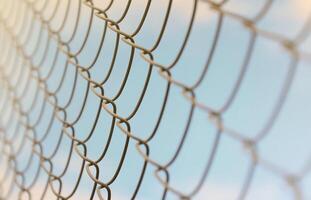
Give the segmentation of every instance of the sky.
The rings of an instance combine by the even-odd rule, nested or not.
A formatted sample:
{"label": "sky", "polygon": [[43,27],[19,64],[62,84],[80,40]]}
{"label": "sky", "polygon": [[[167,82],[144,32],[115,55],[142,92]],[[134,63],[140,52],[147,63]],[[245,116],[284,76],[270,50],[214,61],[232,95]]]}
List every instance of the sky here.
{"label": "sky", "polygon": [[[251,138],[256,137],[268,121],[287,76],[295,75],[286,100],[277,120],[267,136],[257,145],[259,157],[291,174],[299,173],[310,157],[310,135],[309,117],[311,113],[310,59],[299,59],[295,73],[291,69],[291,56],[279,42],[259,36],[255,42],[254,49],[238,93],[230,106],[223,115],[223,124],[229,129]],[[237,80],[248,49],[251,36],[250,31],[239,21],[230,17],[224,17],[218,43],[208,70],[201,84],[196,90],[196,100],[211,108],[220,109],[225,103]],[[251,161],[249,153],[241,141],[234,139],[225,131],[221,135],[214,161],[201,189],[193,199],[209,199],[222,200],[237,199]],[[179,156],[169,169],[171,175],[170,186],[186,193],[191,192],[203,174],[204,168],[211,154],[213,144],[216,138],[217,130],[204,110],[195,109],[187,137]],[[189,41],[181,58],[171,71],[173,78],[187,85],[194,84],[202,72],[212,46],[218,18],[217,13],[209,8],[209,4],[201,0],[198,4],[197,13]],[[150,141],[150,157],[160,163],[166,163],[173,156],[183,132],[190,112],[191,104],[184,96],[181,89],[173,85],[170,90],[169,96],[161,124],[154,139]],[[259,29],[279,34],[288,39],[296,37],[311,11],[310,0],[280,0],[274,2],[272,7],[258,23]],[[167,82],[157,69],[153,69],[147,91],[142,104],[134,117],[130,121],[132,134],[145,139],[152,131],[160,111],[163,100]],[[190,18],[193,1],[175,0],[172,6],[172,12],[168,22],[168,27],[159,46],[154,53],[154,60],[164,65],[170,64],[178,52]],[[293,191],[282,178],[268,169],[259,165],[256,169],[253,181],[246,198],[251,200],[268,199],[294,199]],[[132,68],[125,89],[115,102],[120,116],[128,116],[133,110],[138,99],[148,72],[148,64],[142,58],[139,51],[135,51]],[[143,162],[136,148],[134,141],[130,141],[124,164],[116,181],[111,186],[113,199],[119,200],[127,199],[134,191]],[[167,0],[152,1],[150,12],[142,29],[135,38],[135,42],[145,47],[151,47],[161,27]],[[114,172],[121,156],[125,138],[121,130],[116,126],[106,157],[99,163],[101,180],[109,180]],[[107,141],[112,117],[102,108],[92,137],[87,143],[88,157],[97,159]],[[131,50],[123,40],[120,44],[114,70],[105,85],[105,96],[112,97],[117,93],[126,70]],[[90,64],[99,46],[105,24],[101,19],[94,17],[86,45],[78,56],[79,63],[83,66]],[[115,46],[116,33],[108,29],[105,40],[98,59],[90,73],[93,80],[102,80],[108,69]],[[83,114],[74,127],[77,138],[85,138],[91,127],[100,102],[97,96],[90,90]],[[145,177],[136,199],[153,200],[161,198],[162,187],[154,175],[155,167],[148,165]],[[223,9],[233,13],[238,13],[246,17],[252,17],[264,5],[265,1],[246,0],[229,0]],[[124,21],[119,26],[126,32],[133,32],[146,2],[137,0],[133,0],[133,4]],[[67,110],[69,121],[75,118],[81,105],[87,82],[78,74],[76,91],[72,103]],[[73,52],[79,48],[85,35],[86,25],[90,19],[90,9],[83,5],[77,34],[69,45]],[[81,159],[74,153],[68,171],[64,177],[64,192],[68,194],[77,177]],[[59,105],[65,105],[73,84],[75,71],[73,65],[69,64],[64,84],[57,96]],[[58,164],[53,166],[53,172],[58,173],[62,170],[69,150],[70,139],[65,136],[53,161]],[[44,154],[49,155],[55,147],[62,126],[57,120],[53,123],[52,132],[43,144]],[[57,60],[56,69],[47,83],[49,90],[55,90],[59,82],[67,58],[61,54]],[[92,183],[85,171],[77,193],[71,199],[88,199]],[[40,71],[43,75],[47,73],[57,47],[53,38],[49,54]],[[120,0],[113,4],[108,13],[112,19],[117,19],[124,8],[124,0]],[[309,172],[300,184],[304,199],[311,199],[310,189],[311,181]],[[47,106],[42,122],[37,127],[37,134],[43,133],[52,114],[52,108]],[[32,194],[35,200],[42,189],[46,176],[43,172],[34,187]],[[25,146],[25,150],[17,159],[22,167],[32,144],[28,142]],[[21,104],[26,107],[31,103],[36,89],[32,89]],[[72,24],[69,20],[61,36],[64,40],[68,39]],[[35,31],[26,49],[30,51],[38,37],[39,31]],[[310,42],[308,38],[298,48],[305,52],[310,52]],[[35,120],[43,100],[31,111],[30,120]],[[27,174],[27,180],[31,180],[38,164],[37,159]],[[40,46],[41,50],[46,46],[48,35],[44,32]],[[39,63],[43,51],[39,51],[33,59],[34,63]],[[57,27],[62,16],[60,11],[58,17],[52,23],[52,27]],[[104,6],[106,2],[96,0],[93,5]],[[70,10],[73,17],[77,4],[76,0]],[[168,193],[167,199],[179,199],[172,193]],[[53,194],[48,190],[47,199],[53,199]],[[36,83],[32,82],[30,87],[37,88]]]}

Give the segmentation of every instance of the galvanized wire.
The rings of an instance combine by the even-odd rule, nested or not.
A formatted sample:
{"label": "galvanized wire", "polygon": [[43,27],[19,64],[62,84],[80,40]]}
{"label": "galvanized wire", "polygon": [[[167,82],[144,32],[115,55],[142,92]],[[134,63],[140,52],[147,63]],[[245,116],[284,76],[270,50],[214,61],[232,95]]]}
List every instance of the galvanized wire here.
{"label": "galvanized wire", "polygon": [[[296,174],[291,174],[258,154],[257,146],[270,132],[281,112],[292,84],[300,60],[310,61],[310,54],[301,50],[298,46],[305,41],[309,34],[311,18],[307,20],[297,37],[292,39],[282,35],[259,28],[258,24],[266,15],[274,4],[274,0],[266,0],[260,11],[252,19],[223,8],[231,0],[226,0],[217,3],[211,0],[193,0],[189,19],[185,23],[186,31],[177,53],[168,65],[153,58],[155,53],[163,39],[171,13],[173,0],[167,0],[163,22],[155,41],[151,46],[144,46],[138,43],[136,38],[141,31],[150,12],[152,0],[145,1],[140,20],[131,33],[122,29],[122,24],[126,19],[133,2],[128,0],[118,20],[109,17],[109,11],[117,1],[110,0],[105,7],[101,7],[91,0],[72,0],[64,1],[56,0],[52,8],[49,0],[15,0],[9,1],[1,0],[0,5],[0,41],[1,46],[0,67],[0,104],[1,162],[5,163],[4,175],[0,180],[0,199],[12,199],[16,192],[20,199],[25,198],[32,199],[34,185],[38,182],[39,174],[44,173],[48,176],[39,199],[46,199],[46,193],[49,189],[58,199],[69,199],[77,192],[83,174],[87,175],[93,183],[89,199],[114,199],[114,192],[111,188],[121,171],[131,142],[135,143],[137,152],[143,160],[139,175],[136,179],[136,187],[129,199],[135,199],[141,188],[148,166],[154,166],[154,175],[162,187],[162,199],[166,199],[169,192],[183,199],[192,199],[202,188],[217,154],[217,150],[224,134],[238,141],[246,147],[246,156],[250,156],[251,162],[238,198],[245,199],[251,186],[256,168],[260,166],[274,173],[288,183],[297,200],[303,198],[300,183],[310,171],[311,165],[308,161],[302,171]],[[231,106],[237,96],[246,73],[254,54],[254,49],[260,36],[279,44],[288,55],[290,61],[283,85],[266,123],[254,137],[248,137],[229,127],[223,121],[223,115]],[[217,109],[210,107],[196,98],[197,89],[205,79],[214,56],[226,18],[240,22],[251,35],[237,81],[222,107]],[[192,191],[186,193],[181,189],[171,185],[169,167],[173,165],[180,154],[188,135],[190,126],[193,122],[195,110],[206,112],[208,119],[216,128],[217,132],[201,178],[193,187]],[[172,72],[182,57],[194,27],[198,6],[203,6],[202,2],[217,15],[217,24],[211,48],[208,53],[204,68],[194,84],[189,85],[175,78]],[[167,101],[171,98],[170,92],[172,87],[181,89],[182,94],[189,103],[189,112],[183,114],[188,118],[178,146],[171,158],[165,163],[161,163],[149,156],[151,150],[150,143],[156,136],[166,110]],[[156,72],[166,83],[161,108],[152,132],[144,139],[131,131],[131,120],[139,110],[147,91],[150,80]],[[133,110],[127,115],[120,115],[118,106],[116,102],[123,93],[135,59],[138,55],[147,65],[147,73],[140,93]],[[111,139],[117,128],[124,134],[125,140],[122,152],[117,168],[109,180],[100,180],[99,175],[103,169],[99,166],[111,145]],[[105,131],[108,135],[108,140],[97,159],[93,160],[88,155],[87,143],[93,136],[101,112],[111,115],[110,129]],[[128,45],[130,51],[125,72],[117,92],[112,98],[106,95],[107,88],[106,84],[111,78],[111,74],[118,59],[120,45]],[[99,58],[106,41],[106,32],[113,32],[115,36],[114,47],[110,66],[106,66],[108,73],[98,81],[91,76],[91,71]],[[84,138],[78,137],[75,126],[86,109],[86,103],[91,93],[96,95],[98,102],[94,102],[98,108],[91,125],[92,129]],[[105,25],[99,41],[99,48],[89,53],[90,65],[82,65],[78,60],[88,42],[95,18]],[[77,177],[70,186],[70,191],[65,194],[62,190],[66,174],[73,155],[79,156],[82,160]],[[69,153],[62,171],[57,173],[52,170],[59,164],[53,160],[57,152],[61,151],[60,144],[65,138],[70,140]],[[56,122],[62,125],[55,148],[49,156],[45,152],[47,146],[45,142],[50,134],[56,134],[52,127]],[[88,21],[84,22],[85,32],[82,37],[78,31],[81,20],[81,9],[89,9]],[[30,151],[31,156],[22,170],[18,165],[17,158],[24,151]],[[72,76],[73,80],[68,89],[68,97],[59,96],[60,91],[66,84],[66,76]],[[68,108],[77,100],[73,97],[79,89],[81,106],[74,112]],[[53,90],[48,83],[54,72],[61,79]],[[80,38],[80,46],[73,51],[72,45],[76,37]],[[52,23],[58,12],[63,14],[62,19],[58,19],[58,26]],[[53,111],[48,123],[44,118],[49,107]],[[69,21],[73,30],[67,31],[66,38],[62,35]],[[47,124],[44,132],[38,132],[39,124]],[[55,53],[51,53],[50,49],[54,42],[57,46]],[[62,55],[66,57],[64,64],[58,62]],[[76,86],[83,79],[85,88]],[[45,75],[42,71],[43,66],[49,70]],[[32,170],[36,170],[32,177],[27,174]],[[44,66],[50,58],[50,66]],[[74,115],[73,119],[69,119],[68,115]],[[20,136],[21,142],[15,142]],[[26,146],[27,141],[32,148]],[[74,10],[75,15],[69,15]],[[25,100],[26,96],[31,98]],[[11,173],[13,178],[9,179]]]}

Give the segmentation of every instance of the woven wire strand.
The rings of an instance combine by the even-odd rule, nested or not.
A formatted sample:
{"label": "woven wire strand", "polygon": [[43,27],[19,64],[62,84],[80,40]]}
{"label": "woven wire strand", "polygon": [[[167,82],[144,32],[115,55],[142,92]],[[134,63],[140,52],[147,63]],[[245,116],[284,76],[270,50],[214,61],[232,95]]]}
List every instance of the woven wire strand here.
{"label": "woven wire strand", "polygon": [[[106,7],[100,7],[91,0],[70,0],[66,1],[56,0],[14,0],[10,1],[0,0],[0,6],[0,71],[0,104],[1,162],[5,163],[0,181],[0,199],[12,199],[15,193],[21,199],[25,198],[32,199],[32,191],[41,173],[47,176],[40,198],[44,200],[49,189],[57,199],[70,199],[77,193],[83,174],[88,176],[92,182],[92,190],[89,195],[88,199],[114,199],[114,192],[111,185],[118,180],[118,176],[123,169],[130,143],[134,142],[136,150],[143,161],[134,191],[127,199],[136,199],[145,177],[147,166],[154,166],[154,176],[162,187],[161,199],[167,199],[168,193],[176,195],[181,199],[192,199],[202,188],[215,159],[217,150],[224,134],[236,140],[245,146],[251,160],[238,199],[245,199],[251,186],[256,168],[260,166],[274,173],[288,183],[296,199],[303,199],[302,191],[299,183],[310,172],[311,164],[307,162],[301,173],[289,174],[281,167],[270,162],[258,154],[257,146],[269,133],[281,113],[297,70],[300,59],[310,60],[310,54],[297,48],[308,38],[311,16],[306,22],[296,38],[292,39],[260,28],[257,24],[265,17],[274,4],[274,0],[266,0],[257,14],[251,18],[226,10],[225,6],[230,0],[216,2],[211,0],[193,0],[189,18],[185,24],[186,31],[176,55],[167,65],[155,59],[155,53],[164,37],[172,11],[173,0],[166,1],[162,25],[152,46],[143,46],[137,40],[152,8],[152,0],[145,0],[140,19],[131,32],[122,29],[122,24],[127,18],[129,11],[133,5],[132,1],[128,0],[117,20],[108,15],[117,1],[111,0],[106,2]],[[237,96],[246,73],[254,54],[254,49],[259,36],[280,44],[291,60],[281,90],[267,121],[254,138],[249,138],[229,127],[223,121],[223,115],[231,106]],[[215,109],[196,99],[197,89],[205,79],[212,61],[224,25],[223,21],[228,18],[240,22],[251,33],[238,77],[230,94],[221,108]],[[173,165],[179,156],[189,133],[189,127],[193,122],[196,109],[207,113],[209,121],[216,127],[216,136],[212,145],[212,149],[201,177],[190,192],[185,192],[171,184],[169,167]],[[198,7],[203,5],[211,9],[217,16],[217,24],[212,45],[207,57],[206,63],[200,75],[193,85],[189,85],[175,78],[172,72],[181,59],[189,41],[190,34],[194,27]],[[161,163],[149,156],[152,149],[149,144],[156,136],[170,97],[171,88],[179,88],[183,97],[189,102],[189,112],[184,114],[187,119],[182,136],[172,157],[165,163]],[[132,132],[131,120],[139,110],[146,94],[151,79],[156,72],[166,83],[160,112],[153,130],[148,137],[143,138]],[[137,102],[127,115],[120,115],[117,102],[127,84],[134,61],[137,56],[146,63],[147,73]],[[99,175],[103,170],[98,163],[104,160],[107,152],[111,145],[111,139],[117,128],[125,138],[117,168],[108,180],[101,180]],[[92,138],[101,113],[110,115],[110,129],[105,131],[108,135],[108,139],[97,159],[88,158],[87,142]],[[112,97],[106,95],[106,83],[112,78],[111,73],[117,61],[121,45],[128,45],[130,54],[126,62],[126,69],[116,94]],[[98,59],[107,39],[108,32],[115,35],[114,47],[108,73],[100,80],[93,78],[91,72]],[[94,114],[90,132],[83,138],[79,137],[76,125],[87,108],[87,102],[91,95],[95,95],[98,100],[95,104],[98,109]],[[100,36],[98,48],[89,54],[89,65],[82,65],[79,59],[89,39],[96,19],[103,23],[103,31]],[[62,192],[73,155],[78,156],[82,161],[78,169],[78,174],[70,187],[70,191]],[[54,159],[57,152],[61,151],[60,144],[65,140],[69,141],[69,153],[62,170],[57,173],[53,170],[58,164]],[[50,155],[45,154],[47,137],[54,133],[51,127],[57,123],[61,124],[55,147]],[[24,151],[29,151],[31,155],[22,169],[18,164],[18,158]],[[85,30],[81,37],[78,24],[86,18],[81,13],[83,9],[88,9],[87,19],[84,23]],[[79,89],[80,108],[71,113],[70,106],[75,103],[75,96]],[[47,84],[55,72],[60,79],[54,89]],[[67,87],[68,96],[63,98],[59,94],[63,87]],[[79,37],[79,47],[71,48],[76,37]],[[68,31],[65,38],[63,34],[69,22],[73,27]],[[44,117],[50,108],[52,113],[48,122]],[[38,127],[43,123],[47,124],[43,133]],[[72,83],[66,82],[68,76],[72,76]],[[63,63],[58,63],[62,56],[66,59]],[[52,45],[56,45],[55,52],[51,53]],[[43,73],[42,67],[48,68],[47,73]],[[36,172],[29,176],[31,169]],[[49,66],[44,65],[51,59]],[[57,25],[53,24],[56,18]],[[15,138],[21,138],[19,142]]]}

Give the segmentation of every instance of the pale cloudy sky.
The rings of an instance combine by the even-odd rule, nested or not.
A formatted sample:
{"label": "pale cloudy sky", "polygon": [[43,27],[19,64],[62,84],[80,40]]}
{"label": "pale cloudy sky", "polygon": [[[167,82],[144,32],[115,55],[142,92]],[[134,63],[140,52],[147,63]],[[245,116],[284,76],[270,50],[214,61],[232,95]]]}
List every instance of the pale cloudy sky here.
{"label": "pale cloudy sky", "polygon": [[[259,37],[254,51],[254,55],[238,96],[223,118],[226,125],[248,136],[254,136],[267,120],[288,69],[289,56],[276,42]],[[291,172],[299,171],[306,161],[310,154],[309,142],[311,138],[309,123],[311,112],[310,76],[311,72],[310,63],[301,61],[288,100],[277,124],[270,134],[259,146],[260,155]],[[198,89],[197,96],[199,101],[216,108],[222,105],[237,78],[250,36],[248,31],[238,22],[229,18],[225,18],[218,47],[206,79]],[[203,188],[194,199],[203,199],[228,200],[237,198],[249,165],[249,155],[241,143],[223,134],[214,163]],[[186,192],[191,190],[201,175],[215,137],[215,130],[212,124],[208,122],[206,114],[197,110],[184,149],[176,163],[170,168],[172,186]],[[203,0],[199,4],[197,17],[190,41],[181,60],[172,72],[176,79],[191,84],[201,71],[211,46],[216,25],[216,15]],[[156,139],[150,143],[151,157],[160,162],[167,161],[176,147],[186,120],[189,104],[181,94],[181,89],[173,87],[165,116]],[[287,37],[294,37],[307,19],[311,9],[311,0],[278,0],[258,25],[262,29],[278,33]],[[169,63],[175,54],[185,33],[185,24],[191,15],[192,1],[178,0],[173,2],[172,16],[168,23],[168,29],[159,48],[155,53],[155,59],[163,63]],[[151,129],[160,105],[166,83],[155,70],[143,106],[132,121],[132,132],[144,137]],[[254,200],[266,199],[270,200],[293,199],[293,192],[282,179],[260,166],[257,171],[247,199]],[[132,192],[141,166],[141,158],[137,153],[134,143],[130,143],[129,151],[124,166],[116,183],[112,184],[113,200],[125,200]],[[127,114],[134,106],[128,102],[135,102],[147,71],[145,65],[138,53],[135,58],[131,75],[124,93],[117,102],[121,113]],[[148,47],[153,43],[164,16],[163,11],[167,4],[166,0],[152,1],[151,14],[141,32],[137,37],[137,43]],[[124,139],[120,130],[116,130],[107,159],[102,165],[101,179],[107,179],[113,172],[120,156]],[[128,60],[129,49],[123,42],[120,46],[120,53],[116,63],[117,68],[111,75],[111,81],[107,81],[107,95],[113,95],[119,86],[120,76]],[[91,56],[98,45],[104,23],[95,17],[91,31],[90,39],[79,57],[81,64],[88,64]],[[154,168],[150,166],[137,199],[148,200],[155,200],[160,198],[161,187],[155,178],[153,172]],[[232,0],[225,6],[226,10],[246,16],[251,16],[259,10],[265,1],[251,0]],[[110,127],[104,122],[110,119],[103,113],[101,119],[102,124],[96,129],[94,138],[89,145],[89,155],[96,157],[107,138],[103,131]],[[107,42],[99,61],[91,74],[96,80],[106,70],[99,67],[107,65],[112,54],[114,35],[111,31],[107,35]],[[138,19],[138,14],[145,5],[145,1],[133,0],[133,7],[121,28],[130,32]],[[89,128],[87,124],[93,120],[86,116],[92,115],[97,107],[92,106],[96,100],[96,96],[91,96],[84,117],[76,126],[76,130],[81,130],[81,138]],[[89,181],[85,172],[79,192],[72,199],[87,199]],[[81,163],[78,158],[71,164],[70,171],[66,177],[68,185],[64,188],[69,190],[71,181],[75,181],[77,168]],[[113,5],[109,14],[116,19],[127,1],[121,0]],[[307,177],[304,189],[306,199],[310,198],[311,180]],[[82,11],[82,24],[88,22],[90,12],[85,6]],[[74,40],[73,49],[78,46],[86,26],[80,25],[81,35]],[[41,186],[39,181],[32,193],[35,197]],[[95,0],[94,5],[103,6],[107,1]],[[61,153],[54,160],[58,163],[64,162]],[[309,50],[308,39],[303,49]],[[169,194],[168,199],[176,199],[175,195]],[[62,146],[66,155],[66,142]],[[80,106],[78,101],[71,109]],[[85,83],[79,78],[81,88]],[[57,81],[57,74],[51,79]],[[47,199],[53,199],[50,192]],[[59,95],[65,95],[65,90]],[[52,148],[49,143],[47,149]],[[53,80],[49,85],[53,86]]]}

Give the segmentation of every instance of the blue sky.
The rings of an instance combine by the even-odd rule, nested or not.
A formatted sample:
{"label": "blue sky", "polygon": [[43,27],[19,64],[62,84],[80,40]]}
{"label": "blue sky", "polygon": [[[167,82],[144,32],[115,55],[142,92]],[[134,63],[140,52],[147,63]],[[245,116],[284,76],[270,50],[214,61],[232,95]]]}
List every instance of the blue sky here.
{"label": "blue sky", "polygon": [[[259,36],[254,47],[254,51],[239,91],[232,104],[223,116],[223,122],[228,129],[237,131],[246,137],[255,137],[266,123],[280,92],[290,66],[290,55],[279,43]],[[311,138],[309,125],[310,107],[310,96],[309,90],[311,69],[308,60],[300,60],[286,101],[277,121],[267,136],[258,145],[258,152],[261,157],[291,173],[299,172],[311,156],[309,142]],[[208,71],[200,86],[196,90],[197,100],[207,106],[216,109],[221,108],[230,94],[239,74],[251,36],[249,30],[237,21],[225,16],[217,47]],[[223,132],[211,170],[202,188],[194,199],[214,199],[221,200],[237,198],[250,163],[250,155],[239,140],[232,139],[228,133]],[[199,180],[209,157],[216,134],[215,126],[209,121],[207,113],[196,108],[185,144],[176,161],[169,169],[171,176],[170,186],[186,193],[191,191]],[[204,3],[200,0],[194,27],[183,55],[172,71],[173,78],[190,86],[196,81],[203,69],[212,44],[218,16]],[[150,157],[160,163],[166,163],[173,155],[184,130],[191,104],[182,94],[182,89],[172,85],[163,118],[156,136],[150,143]],[[277,1],[258,25],[262,29],[275,32],[293,38],[307,18],[310,10],[304,9],[311,3],[307,1]],[[153,69],[149,85],[143,102],[136,115],[130,120],[132,133],[145,139],[153,129],[162,104],[167,82],[159,73],[157,69]],[[186,31],[186,25],[191,15],[192,1],[174,1],[170,20],[162,41],[154,54],[155,61],[166,65],[170,63],[176,54]],[[258,166],[247,199],[293,199],[293,193],[284,180],[266,168]],[[148,72],[148,64],[141,57],[139,51],[135,51],[132,68],[124,90],[116,102],[120,116],[127,116],[134,108]],[[142,159],[135,147],[135,142],[131,140],[123,168],[115,182],[111,186],[113,193],[113,199],[125,199],[132,194],[142,165]],[[145,47],[150,47],[158,33],[163,18],[166,1],[152,2],[150,15],[135,41]],[[104,181],[109,179],[115,170],[121,155],[125,139],[123,132],[116,126],[110,147],[104,160],[100,162],[100,179]],[[131,49],[127,44],[121,41],[114,69],[105,86],[105,95],[112,97],[116,94],[126,70]],[[107,140],[111,119],[105,110],[102,109],[94,134],[87,144],[89,157],[96,159],[101,152]],[[108,29],[104,44],[98,60],[90,71],[92,79],[100,81],[106,72],[111,61],[116,34]],[[78,57],[80,64],[84,66],[89,64],[98,48],[104,27],[103,20],[94,17],[89,39]],[[81,118],[74,127],[78,138],[84,138],[90,129],[98,108],[99,100],[91,90]],[[155,168],[149,165],[137,199],[160,199],[162,187],[154,175]],[[230,11],[240,13],[244,16],[252,16],[264,4],[260,1],[231,0],[225,8]],[[133,31],[145,4],[141,1],[133,1],[133,7],[120,27],[127,32]],[[79,74],[73,103],[67,110],[69,121],[75,117],[87,84]],[[70,45],[73,52],[80,46],[86,29],[85,24],[89,21],[90,10],[83,5],[82,14],[77,35]],[[64,178],[64,191],[71,191],[71,185],[76,179],[81,160],[75,153],[69,171]],[[69,64],[65,84],[58,93],[59,104],[64,104],[71,89],[75,71],[73,66]],[[55,173],[61,170],[69,148],[70,140],[65,137],[53,161],[60,164],[53,169]],[[53,149],[62,125],[56,120],[53,125],[52,132],[43,144],[46,155]],[[62,73],[66,57],[61,54],[57,61],[57,69],[47,83],[51,90],[56,87]],[[79,190],[73,199],[87,198],[91,182],[85,171]],[[309,174],[301,184],[306,199],[310,198],[311,179]],[[109,14],[112,18],[118,18],[122,5],[121,1],[113,5]],[[51,50],[44,66],[50,66],[56,47],[56,42],[51,40]],[[39,190],[46,177],[43,173],[34,191]],[[47,127],[44,119],[37,128],[39,133]],[[48,107],[43,117],[50,119],[52,109]],[[310,44],[308,38],[302,46],[303,50],[308,51]],[[65,40],[71,27],[69,21],[67,28],[62,33]],[[23,104],[28,105],[34,92],[30,92]],[[27,175],[31,177],[36,167],[35,163]],[[34,59],[34,63],[39,62],[41,50]],[[169,192],[168,199],[178,199]],[[37,115],[35,108],[32,112],[34,120]],[[59,22],[56,17],[54,24],[55,28]],[[49,69],[43,67],[42,75]],[[21,155],[21,164],[26,156]],[[93,3],[102,6],[98,0]],[[41,49],[47,43],[42,41]],[[38,39],[34,34],[32,41]],[[45,33],[43,41],[48,37]],[[31,87],[36,87],[35,81]]]}

